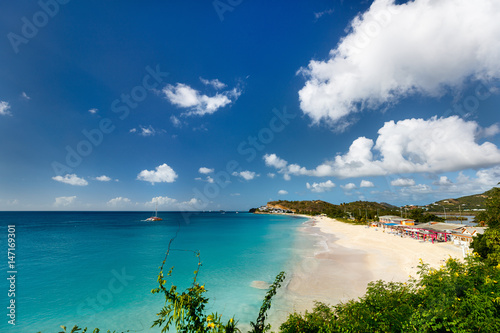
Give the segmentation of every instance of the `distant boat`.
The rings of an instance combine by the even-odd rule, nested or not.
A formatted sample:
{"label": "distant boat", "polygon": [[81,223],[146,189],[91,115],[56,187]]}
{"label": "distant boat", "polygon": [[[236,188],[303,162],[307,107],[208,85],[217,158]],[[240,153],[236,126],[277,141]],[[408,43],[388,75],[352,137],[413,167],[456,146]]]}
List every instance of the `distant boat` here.
{"label": "distant boat", "polygon": [[155,215],[150,217],[145,220],[148,221],[162,221],[162,218],[159,218],[157,215],[157,202],[155,202]]}

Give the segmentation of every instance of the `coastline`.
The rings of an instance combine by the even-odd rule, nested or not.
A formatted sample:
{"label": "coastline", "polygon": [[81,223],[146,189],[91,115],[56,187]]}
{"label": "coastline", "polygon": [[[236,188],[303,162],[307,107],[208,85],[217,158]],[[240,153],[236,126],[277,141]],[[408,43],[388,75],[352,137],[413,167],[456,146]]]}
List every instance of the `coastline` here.
{"label": "coastline", "polygon": [[418,277],[419,258],[432,267],[440,267],[449,257],[463,258],[462,249],[450,243],[431,243],[408,238],[402,238],[382,231],[382,229],[345,223],[326,217],[300,215],[309,218],[298,231],[294,256],[294,266],[276,299],[276,304],[271,312],[269,319],[275,329],[293,312],[303,313],[307,310],[312,310],[316,301],[333,305],[363,296],[369,282],[379,280],[399,282],[406,282],[410,277]]}

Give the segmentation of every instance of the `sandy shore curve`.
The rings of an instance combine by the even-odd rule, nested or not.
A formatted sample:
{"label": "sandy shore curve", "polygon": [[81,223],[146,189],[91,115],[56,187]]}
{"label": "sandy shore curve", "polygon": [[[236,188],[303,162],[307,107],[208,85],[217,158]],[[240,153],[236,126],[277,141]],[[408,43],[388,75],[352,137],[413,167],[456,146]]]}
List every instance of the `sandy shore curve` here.
{"label": "sandy shore curve", "polygon": [[360,297],[365,294],[368,282],[378,280],[406,282],[410,276],[417,277],[419,259],[436,268],[443,264],[449,257],[458,258],[463,258],[463,249],[450,243],[433,243],[397,236],[384,232],[383,229],[349,224],[325,217],[308,217],[309,219],[302,227],[297,237],[299,242],[305,237],[313,240],[309,245],[298,252],[297,263],[275,301],[275,305],[269,319],[274,329],[287,318],[288,314],[313,309],[315,300],[329,304],[335,304]]}

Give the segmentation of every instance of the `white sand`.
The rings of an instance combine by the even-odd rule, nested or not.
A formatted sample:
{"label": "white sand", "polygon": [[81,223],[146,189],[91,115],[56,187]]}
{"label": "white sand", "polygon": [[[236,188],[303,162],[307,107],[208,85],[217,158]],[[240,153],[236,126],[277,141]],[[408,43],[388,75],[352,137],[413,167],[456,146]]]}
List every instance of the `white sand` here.
{"label": "white sand", "polygon": [[335,304],[360,297],[364,295],[368,282],[378,280],[406,282],[410,276],[417,277],[419,258],[433,267],[440,267],[450,256],[454,258],[463,258],[462,249],[450,243],[433,243],[406,238],[383,232],[381,228],[352,225],[344,223],[325,217],[314,217],[308,223],[314,226],[304,227],[304,237],[313,234],[317,235],[317,243],[312,249],[307,249],[302,253],[300,262],[294,270],[292,274],[288,274],[288,283],[276,300],[276,304],[269,319],[273,325],[273,329],[278,329],[277,324],[284,321],[289,313],[295,311],[302,312],[312,309],[316,300],[329,304]]}

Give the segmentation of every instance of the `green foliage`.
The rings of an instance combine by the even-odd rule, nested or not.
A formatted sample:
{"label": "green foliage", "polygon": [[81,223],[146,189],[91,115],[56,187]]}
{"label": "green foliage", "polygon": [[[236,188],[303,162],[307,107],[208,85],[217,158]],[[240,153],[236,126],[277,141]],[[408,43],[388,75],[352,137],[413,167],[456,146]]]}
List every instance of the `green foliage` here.
{"label": "green foliage", "polygon": [[285,278],[285,272],[281,271],[276,277],[274,283],[270,287],[265,297],[262,305],[260,309],[258,317],[255,323],[251,321],[252,330],[248,333],[260,333],[269,331],[271,327],[270,324],[265,325],[265,321],[267,317],[267,312],[271,307],[271,301],[272,297],[276,294],[278,288],[280,288],[282,283]]}
{"label": "green foliage", "polygon": [[484,260],[487,265],[493,266],[497,266],[500,262],[500,229],[487,229],[484,234],[480,234],[474,237],[473,241],[471,245],[475,252]]}
{"label": "green foliage", "polygon": [[[67,331],[67,330],[66,326],[62,325],[61,324],[61,328],[64,329],[58,333],[85,333],[89,330],[86,328],[82,329],[76,325],[70,330],[72,331]],[[101,331],[97,328],[96,328],[91,332],[94,333],[98,333]],[[116,331],[111,332],[111,331],[108,330],[107,333],[116,333]],[[129,332],[129,330],[125,331],[128,332]]]}
{"label": "green foliage", "polygon": [[[154,294],[162,292],[165,296],[165,305],[157,315],[158,319],[153,323],[152,327],[159,326],[163,326],[161,333],[167,332],[173,325],[177,332],[185,333],[194,332],[204,333],[209,332],[239,332],[233,317],[227,323],[223,323],[221,316],[216,313],[205,315],[205,307],[209,300],[202,295],[206,292],[205,287],[197,282],[197,276],[201,263],[199,253],[195,252],[198,262],[198,268],[194,273],[194,278],[191,287],[180,293],[177,290],[177,286],[173,285],[169,288],[164,287],[167,281],[164,276],[163,269],[170,251],[169,247],[158,276],[159,287],[150,291]],[[167,278],[171,276],[173,269],[172,267],[167,274]]]}
{"label": "green foliage", "polygon": [[425,213],[423,209],[419,208],[415,209],[413,209],[408,212],[408,218],[415,220],[417,222],[421,222],[421,223],[433,221],[438,222],[443,222],[444,218],[439,217],[433,214],[427,213]]}
{"label": "green foliage", "polygon": [[471,195],[453,199],[447,199],[441,200],[436,202],[439,208],[444,207],[449,211],[453,211],[458,212],[461,208],[462,212],[464,210],[481,209],[486,208],[486,202],[489,197],[493,194],[494,188],[492,189],[480,194]]}
{"label": "green foliage", "polygon": [[465,263],[451,258],[439,269],[430,269],[428,265],[420,263],[420,280],[413,280],[406,283],[377,281],[369,284],[366,294],[358,300],[354,300],[331,307],[318,303],[311,313],[307,312],[303,315],[293,313],[280,328],[282,333],[299,332],[496,332],[500,331],[500,289],[498,285],[500,278],[500,267],[489,266],[477,257],[469,257]]}
{"label": "green foliage", "polygon": [[400,211],[395,207],[386,203],[382,203],[363,201],[359,201],[348,203],[342,203],[339,205],[335,205],[321,200],[305,201],[291,201],[281,200],[268,202],[268,205],[277,206],[282,206],[294,211],[298,214],[313,215],[326,214],[328,217],[340,219],[347,219],[352,216],[358,223],[366,223],[366,217],[369,219],[374,219],[377,215],[377,213],[381,215],[393,214]]}
{"label": "green foliage", "polygon": [[489,191],[490,196],[486,203],[486,211],[476,216],[476,221],[482,221],[488,225],[488,229],[482,234],[475,236],[471,245],[475,252],[484,260],[487,265],[496,266],[500,263],[500,188],[495,188]]}
{"label": "green foliage", "polygon": [[486,202],[486,211],[483,216],[485,222],[489,228],[500,229],[500,188],[494,188],[489,192],[490,196]]}

